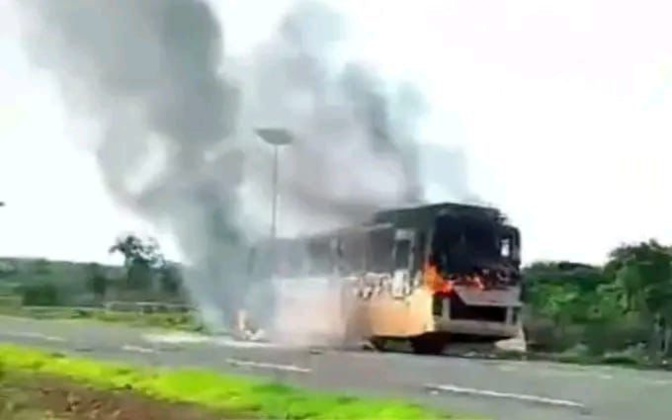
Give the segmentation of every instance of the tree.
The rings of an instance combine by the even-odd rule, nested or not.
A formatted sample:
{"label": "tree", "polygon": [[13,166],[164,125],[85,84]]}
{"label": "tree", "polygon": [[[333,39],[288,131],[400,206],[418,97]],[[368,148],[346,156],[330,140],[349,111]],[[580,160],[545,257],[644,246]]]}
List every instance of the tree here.
{"label": "tree", "polygon": [[525,268],[524,275],[530,297],[527,312],[531,313],[526,326],[532,341],[543,342],[547,348],[560,349],[577,339],[595,354],[647,348],[649,359],[654,360],[672,356],[672,250],[653,240],[648,241],[621,245],[610,252],[607,263],[602,268],[567,262],[545,262],[535,263]]}
{"label": "tree", "polygon": [[651,339],[649,343],[649,348],[652,355],[661,356],[669,355],[672,351],[672,254],[669,248],[662,246],[655,241],[651,241],[628,247],[621,252],[616,253],[617,260],[616,264],[621,266],[617,278],[626,291],[631,308],[639,310],[651,330]]}
{"label": "tree", "polygon": [[60,302],[60,298],[57,287],[53,283],[47,282],[26,286],[21,288],[22,305],[27,306],[57,306]]}
{"label": "tree", "polygon": [[163,268],[159,277],[162,291],[167,295],[172,296],[177,296],[181,288],[183,279],[181,271],[177,264],[167,263]]}
{"label": "tree", "polygon": [[40,275],[47,275],[51,274],[51,264],[48,260],[44,259],[38,259],[33,262],[33,270],[35,274]]}
{"label": "tree", "polygon": [[109,251],[111,253],[119,253],[123,255],[127,274],[127,285],[130,289],[141,290],[146,290],[150,288],[153,281],[154,273],[160,269],[165,265],[165,261],[158,244],[154,238],[150,238],[142,239],[132,233],[119,237]]}
{"label": "tree", "polygon": [[125,261],[125,266],[129,266],[136,262],[141,262],[153,267],[161,267],[164,263],[164,259],[157,241],[153,237],[143,239],[136,235],[132,234],[127,234],[118,238],[110,249],[109,253],[121,253]]}
{"label": "tree", "polygon": [[524,274],[527,282],[532,286],[539,284],[548,284],[573,285],[579,288],[582,293],[587,292],[595,292],[600,285],[608,283],[609,279],[603,275],[603,270],[599,267],[566,261],[560,261],[558,262],[537,262],[532,264],[524,269]]}
{"label": "tree", "polygon": [[102,267],[98,264],[92,263],[87,266],[88,276],[88,287],[91,292],[95,295],[98,300],[104,300],[107,293],[108,285],[108,278],[103,272]]}
{"label": "tree", "polygon": [[17,269],[15,265],[9,262],[4,261],[0,261],[0,279],[7,278],[12,276],[17,273]]}

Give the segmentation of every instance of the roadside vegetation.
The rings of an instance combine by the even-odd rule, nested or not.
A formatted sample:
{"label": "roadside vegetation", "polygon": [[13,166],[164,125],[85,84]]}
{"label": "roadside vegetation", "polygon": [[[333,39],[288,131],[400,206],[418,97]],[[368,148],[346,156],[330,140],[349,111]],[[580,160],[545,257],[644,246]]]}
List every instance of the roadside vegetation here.
{"label": "roadside vegetation", "polygon": [[[583,363],[612,363],[651,367],[667,367],[672,355],[672,248],[649,241],[619,246],[613,250],[604,266],[595,266],[564,261],[535,262],[524,269],[526,306],[524,316],[529,358],[541,358]],[[140,326],[196,331],[204,330],[194,313],[188,310],[180,266],[166,261],[156,241],[127,234],[119,238],[109,250],[123,257],[123,266],[111,266],[40,260],[0,259],[0,313],[38,318],[86,319]]]}
{"label": "roadside vegetation", "polygon": [[204,332],[204,327],[193,313],[159,306],[152,304],[134,303],[131,307],[119,308],[115,305],[110,305],[110,309],[94,307],[88,308],[74,308],[61,306],[45,307],[24,306],[4,301],[0,306],[0,315],[25,317],[40,320],[71,320],[94,321],[123,324],[130,327],[165,329],[192,332]]}
{"label": "roadside vegetation", "polygon": [[427,409],[406,402],[365,399],[344,395],[334,395],[303,390],[243,377],[221,375],[206,371],[189,370],[160,370],[71,358],[16,346],[2,345],[0,349],[0,411],[0,418],[34,420],[49,418],[113,418],[135,420],[248,419],[373,419],[449,419],[466,418]]}
{"label": "roadside vegetation", "polygon": [[120,254],[123,259],[123,266],[109,266],[93,263],[87,264],[62,261],[50,261],[42,259],[0,259],[0,314],[45,319],[83,319],[127,324],[132,326],[176,329],[190,331],[202,331],[203,327],[189,308],[182,286],[182,274],[179,265],[165,260],[156,241],[132,235],[126,235],[119,238],[110,249],[111,253]]}
{"label": "roadside vegetation", "polygon": [[186,301],[182,286],[182,275],[180,267],[176,264],[165,260],[156,241],[129,234],[121,237],[109,248],[110,254],[119,254],[123,259],[123,266],[108,266],[95,263],[79,263],[38,259],[0,258],[0,295],[9,300],[18,298],[22,306],[54,307],[59,306],[82,307],[101,307],[104,303],[112,301],[125,302],[159,302],[165,304],[185,305]]}
{"label": "roadside vegetation", "polygon": [[555,358],[562,361],[612,363],[652,367],[667,367],[672,354],[672,249],[653,241],[620,246],[611,252],[605,265],[600,267],[568,262],[538,262],[526,268],[525,273],[528,301],[525,325],[530,349],[540,353],[550,353]]}

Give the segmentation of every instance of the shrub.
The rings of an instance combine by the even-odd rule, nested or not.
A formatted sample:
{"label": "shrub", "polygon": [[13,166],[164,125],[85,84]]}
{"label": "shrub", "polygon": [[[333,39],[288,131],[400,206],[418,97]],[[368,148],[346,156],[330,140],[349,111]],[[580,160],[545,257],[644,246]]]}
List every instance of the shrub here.
{"label": "shrub", "polygon": [[21,295],[22,305],[27,306],[57,306],[60,302],[60,298],[58,289],[54,284],[46,282],[48,283],[42,283],[26,286],[21,289]]}

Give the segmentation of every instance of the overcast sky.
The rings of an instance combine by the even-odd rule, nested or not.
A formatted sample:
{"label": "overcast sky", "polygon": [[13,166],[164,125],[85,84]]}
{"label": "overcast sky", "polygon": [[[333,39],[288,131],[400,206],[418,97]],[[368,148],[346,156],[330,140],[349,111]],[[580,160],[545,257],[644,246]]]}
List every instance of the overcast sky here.
{"label": "overcast sky", "polygon": [[[434,112],[422,135],[434,143],[462,149],[468,160],[471,190],[503,209],[522,230],[525,259],[568,259],[598,263],[617,243],[654,237],[672,243],[672,201],[667,186],[671,173],[672,106],[670,85],[672,74],[672,4],[667,1],[514,0],[338,1],[359,34],[352,51],[367,58],[393,77],[413,78],[427,94]],[[93,160],[82,146],[83,131],[76,131],[48,74],[29,67],[19,45],[17,22],[11,0],[0,0],[0,197],[9,203],[0,213],[0,255],[39,255],[51,258],[106,261],[109,244],[120,231],[138,230],[159,236],[169,255],[177,255],[169,238],[115,206],[103,188]],[[268,36],[268,30],[291,1],[269,0],[219,1],[218,11],[226,21],[227,47],[231,54],[241,54]]]}

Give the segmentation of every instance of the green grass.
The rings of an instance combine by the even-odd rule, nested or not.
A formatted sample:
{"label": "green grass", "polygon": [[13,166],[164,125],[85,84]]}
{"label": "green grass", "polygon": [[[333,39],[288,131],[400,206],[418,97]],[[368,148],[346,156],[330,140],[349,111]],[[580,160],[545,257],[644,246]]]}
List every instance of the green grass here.
{"label": "green grass", "polygon": [[257,415],[262,418],[347,420],[370,419],[462,419],[467,417],[459,417],[424,408],[411,403],[360,398],[352,396],[341,396],[304,390],[240,376],[216,374],[208,371],[190,370],[167,370],[101,362],[48,353],[21,346],[0,345],[0,367],[6,370],[60,376],[102,389],[130,388],[145,395],[166,401],[198,404],[210,408]]}
{"label": "green grass", "polygon": [[[94,313],[87,318],[103,322],[120,323],[131,326],[144,327],[151,327],[185,331],[199,332],[204,330],[191,314],[167,313],[141,314],[137,313],[111,312],[102,312]],[[86,319],[88,316],[80,316],[81,319]]]}
{"label": "green grass", "polygon": [[157,313],[119,312],[107,311],[103,309],[93,308],[89,310],[76,310],[65,307],[45,307],[33,308],[0,304],[0,315],[5,315],[44,320],[56,320],[60,319],[94,321],[123,324],[127,326],[156,328],[195,332],[202,332],[203,328],[190,314],[178,313]]}

